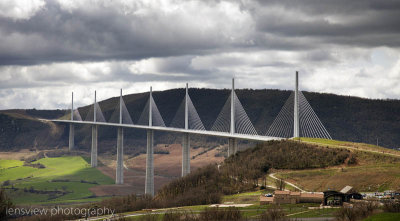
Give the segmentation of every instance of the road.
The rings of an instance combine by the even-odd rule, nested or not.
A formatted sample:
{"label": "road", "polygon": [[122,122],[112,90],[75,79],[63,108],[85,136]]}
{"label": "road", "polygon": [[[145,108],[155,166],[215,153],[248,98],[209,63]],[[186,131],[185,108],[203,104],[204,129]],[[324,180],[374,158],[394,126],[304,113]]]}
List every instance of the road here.
{"label": "road", "polygon": [[[294,184],[287,181],[285,181],[286,184],[295,188],[296,189],[297,189],[302,192],[308,192],[304,190]],[[279,180],[279,178],[275,177],[275,173],[271,173],[270,175],[269,173],[269,177],[270,177],[276,180]]]}

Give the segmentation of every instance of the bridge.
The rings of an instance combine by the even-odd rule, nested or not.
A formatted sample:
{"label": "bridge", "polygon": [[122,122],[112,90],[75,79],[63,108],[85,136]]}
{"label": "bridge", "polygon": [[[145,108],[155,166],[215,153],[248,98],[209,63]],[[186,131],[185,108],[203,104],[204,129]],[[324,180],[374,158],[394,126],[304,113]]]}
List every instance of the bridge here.
{"label": "bridge", "polygon": [[74,150],[74,126],[80,124],[91,125],[92,133],[91,158],[91,166],[97,168],[98,126],[110,126],[118,128],[117,137],[117,149],[116,184],[124,184],[123,166],[124,138],[124,128],[131,128],[143,129],[147,131],[146,171],[145,190],[145,194],[154,195],[154,131],[174,132],[182,135],[182,171],[181,175],[184,176],[190,173],[190,135],[195,134],[226,138],[228,139],[228,156],[235,154],[238,150],[238,140],[264,141],[277,140],[300,137],[314,137],[331,139],[331,137],[299,88],[298,73],[296,71],[295,80],[295,88],[287,100],[279,113],[265,134],[258,134],[235,92],[235,88],[234,79],[232,79],[232,87],[230,95],[210,130],[206,130],[188,93],[188,84],[186,84],[186,91],[185,96],[178,110],[169,127],[166,126],[162,117],[153,98],[152,91],[152,87],[150,87],[149,98],[137,123],[133,123],[123,99],[121,88],[119,102],[119,106],[115,108],[119,115],[106,121],[96,100],[96,93],[95,91],[94,102],[86,118],[83,120],[79,113],[78,109],[74,110],[73,99],[73,91],[72,94],[71,111],[70,120],[51,120],[54,122],[65,123],[69,124],[69,150]]}

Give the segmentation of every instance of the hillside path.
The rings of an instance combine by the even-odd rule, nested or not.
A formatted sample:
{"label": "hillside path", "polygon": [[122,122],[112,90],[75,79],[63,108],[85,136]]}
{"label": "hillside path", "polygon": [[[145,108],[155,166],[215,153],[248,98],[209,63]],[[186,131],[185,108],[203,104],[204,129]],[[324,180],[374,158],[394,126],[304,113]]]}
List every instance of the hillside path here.
{"label": "hillside path", "polygon": [[[302,192],[308,192],[304,190],[294,184],[287,181],[284,181],[285,183],[301,191]],[[277,179],[279,178],[275,177],[275,173],[271,173],[270,175],[269,173],[269,177],[274,178],[272,179],[279,180]]]}
{"label": "hillside path", "polygon": [[349,146],[340,145],[328,144],[322,144],[317,142],[305,141],[301,141],[299,142],[305,143],[312,144],[320,146],[328,146],[340,148],[349,149],[353,150],[366,152],[375,153],[391,156],[398,157],[400,157],[400,154],[388,153],[389,152],[379,151],[369,150],[365,149],[357,148]]}

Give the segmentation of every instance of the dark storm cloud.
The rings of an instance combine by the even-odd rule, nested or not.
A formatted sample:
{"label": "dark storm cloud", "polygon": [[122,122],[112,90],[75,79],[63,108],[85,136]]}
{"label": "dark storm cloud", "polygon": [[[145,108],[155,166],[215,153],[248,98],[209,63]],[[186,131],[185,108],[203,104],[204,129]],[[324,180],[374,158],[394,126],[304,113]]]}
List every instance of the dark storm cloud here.
{"label": "dark storm cloud", "polygon": [[59,4],[47,0],[45,9],[39,11],[31,18],[24,20],[16,20],[9,18],[0,18],[0,31],[3,41],[0,53],[0,64],[30,64],[66,61],[73,61],[124,60],[136,60],[149,57],[163,57],[187,54],[200,54],[204,51],[222,47],[227,44],[221,33],[216,32],[203,34],[199,33],[192,27],[185,29],[184,21],[180,21],[161,14],[152,14],[148,16],[124,15],[111,8],[101,8],[94,12],[88,12],[80,9],[69,12],[61,8]]}
{"label": "dark storm cloud", "polygon": [[400,19],[400,3],[397,1],[368,1],[362,0],[344,1],[346,0],[332,1],[304,0],[298,1],[284,1],[258,1],[264,10],[259,10],[255,9],[254,17],[257,25],[257,30],[263,33],[267,33],[286,38],[293,38],[300,37],[307,38],[309,42],[329,44],[343,44],[353,46],[373,47],[385,45],[395,47],[400,47],[400,42],[394,37],[400,35],[400,25],[397,24]]}
{"label": "dark storm cloud", "polygon": [[[16,19],[0,17],[0,65],[25,65],[69,61],[139,60],[144,58],[210,54],[233,50],[239,51],[251,48],[257,50],[312,50],[323,46],[339,44],[372,47],[383,45],[394,47],[400,46],[398,35],[400,31],[400,5],[398,1],[357,0],[323,1],[313,0],[287,1],[233,2],[239,6],[242,12],[251,16],[247,30],[234,30],[230,32],[217,26],[234,26],[238,24],[226,24],[229,20],[214,21],[214,28],[204,28],[203,23],[208,21],[206,15],[190,22],[184,21],[177,15],[148,10],[145,16],[136,12],[141,10],[140,5],[125,14],[118,11],[117,7],[110,7],[99,4],[92,10],[82,8],[67,10],[54,1],[46,1],[46,6],[28,19]],[[209,1],[205,3],[199,3],[199,7],[207,7],[211,9],[220,3],[219,1]],[[329,17],[338,18],[338,22],[331,22]]]}
{"label": "dark storm cloud", "polygon": [[362,0],[295,0],[233,0],[223,1],[215,0],[199,1],[167,0],[160,2],[144,0],[129,1],[121,0],[29,0],[35,4],[28,5],[24,0],[0,1],[0,95],[2,102],[0,108],[57,108],[69,102],[69,92],[73,90],[85,104],[92,102],[92,93],[96,89],[106,97],[121,87],[128,93],[147,91],[151,84],[155,90],[183,87],[187,81],[192,87],[230,88],[230,78],[236,76],[238,88],[266,88],[293,89],[293,73],[298,70],[301,74],[301,87],[307,90],[379,98],[398,98],[400,94],[400,24],[400,1]]}

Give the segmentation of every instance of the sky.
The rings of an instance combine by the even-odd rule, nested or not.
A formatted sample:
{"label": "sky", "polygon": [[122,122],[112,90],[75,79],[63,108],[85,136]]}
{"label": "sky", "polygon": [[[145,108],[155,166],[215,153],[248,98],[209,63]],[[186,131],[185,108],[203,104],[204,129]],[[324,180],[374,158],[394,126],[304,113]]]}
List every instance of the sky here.
{"label": "sky", "polygon": [[400,1],[390,0],[341,0],[331,1],[309,0],[233,0],[229,1],[207,0],[198,1],[182,0],[33,0],[0,0],[0,109],[25,108],[50,109],[58,108],[65,109],[69,107],[73,90],[76,106],[93,103],[94,90],[97,90],[97,99],[102,100],[119,95],[120,87],[126,94],[148,91],[151,85],[155,91],[173,88],[183,88],[188,81],[190,87],[229,88],[234,76],[236,88],[271,89],[293,90],[295,70],[300,72],[300,90],[383,99],[399,99],[400,92]]}

